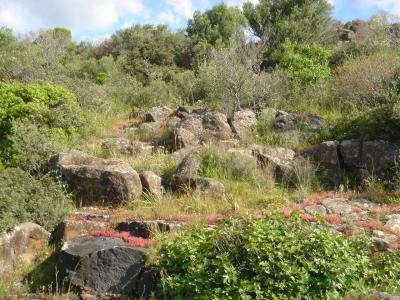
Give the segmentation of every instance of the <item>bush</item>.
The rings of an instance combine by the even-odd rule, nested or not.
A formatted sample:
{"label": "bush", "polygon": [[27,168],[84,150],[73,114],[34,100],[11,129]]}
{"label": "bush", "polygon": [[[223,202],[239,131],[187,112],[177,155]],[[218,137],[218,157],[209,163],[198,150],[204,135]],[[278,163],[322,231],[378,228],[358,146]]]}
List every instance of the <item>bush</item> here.
{"label": "bush", "polygon": [[231,220],[211,231],[200,226],[190,232],[177,232],[175,240],[163,239],[159,247],[156,265],[161,271],[165,297],[176,299],[321,299],[338,297],[343,293],[356,287],[361,281],[370,286],[381,286],[385,285],[396,288],[400,277],[399,267],[400,261],[398,254],[384,255],[376,260],[371,258],[366,250],[368,244],[366,239],[351,239],[331,233],[328,227],[321,224],[310,224],[303,221],[297,215],[288,220],[280,216],[272,215],[256,219]]}
{"label": "bush", "polygon": [[59,181],[47,175],[37,179],[22,171],[17,169],[8,169],[4,170],[0,170],[0,232],[11,229],[17,224],[28,221],[34,222],[42,226],[51,231],[60,222],[67,216],[72,204],[70,197],[65,193],[65,189]]}
{"label": "bush", "polygon": [[10,84],[0,83],[0,98],[2,99],[0,103],[0,160],[8,160],[12,157],[11,144],[9,138],[12,128],[12,120],[25,121],[50,130],[58,130],[67,136],[75,133],[80,123],[80,109],[74,95],[64,88],[49,83],[33,84],[28,84],[14,83]]}
{"label": "bush", "polygon": [[382,52],[369,56],[360,58],[347,62],[344,66],[340,67],[335,70],[335,76],[332,82],[332,99],[325,105],[332,106],[336,106],[342,109],[349,109],[360,110],[364,108],[372,107],[393,102],[398,98],[398,93],[395,81],[400,67],[400,63],[398,55],[393,52]]}
{"label": "bush", "polygon": [[332,55],[331,51],[327,50],[316,44],[294,44],[287,40],[283,45],[283,51],[274,51],[273,57],[278,63],[280,68],[287,70],[290,76],[298,79],[305,84],[330,77],[331,71],[329,65],[329,60]]}

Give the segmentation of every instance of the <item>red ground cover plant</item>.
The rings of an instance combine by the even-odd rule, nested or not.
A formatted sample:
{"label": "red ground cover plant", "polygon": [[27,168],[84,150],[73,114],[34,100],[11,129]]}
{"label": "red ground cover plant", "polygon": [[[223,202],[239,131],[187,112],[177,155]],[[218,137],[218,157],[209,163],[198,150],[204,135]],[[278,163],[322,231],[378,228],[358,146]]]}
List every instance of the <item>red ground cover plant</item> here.
{"label": "red ground cover plant", "polygon": [[398,233],[394,230],[390,228],[385,226],[381,221],[377,220],[370,220],[368,221],[361,221],[356,224],[363,227],[364,227],[370,230],[378,230],[400,237],[400,234]]}
{"label": "red ground cover plant", "polygon": [[301,216],[302,220],[306,221],[307,222],[316,222],[316,218],[313,216],[309,214],[305,213],[304,212]]}
{"label": "red ground cover plant", "polygon": [[110,230],[96,231],[92,232],[88,235],[98,237],[108,237],[119,238],[123,240],[128,246],[133,247],[144,248],[148,248],[150,245],[152,241],[150,239],[146,239],[139,237],[132,236],[130,233],[126,232],[121,232],[109,229]]}
{"label": "red ground cover plant", "polygon": [[343,221],[340,215],[334,214],[328,214],[324,216],[324,220],[332,224],[342,224],[343,222]]}

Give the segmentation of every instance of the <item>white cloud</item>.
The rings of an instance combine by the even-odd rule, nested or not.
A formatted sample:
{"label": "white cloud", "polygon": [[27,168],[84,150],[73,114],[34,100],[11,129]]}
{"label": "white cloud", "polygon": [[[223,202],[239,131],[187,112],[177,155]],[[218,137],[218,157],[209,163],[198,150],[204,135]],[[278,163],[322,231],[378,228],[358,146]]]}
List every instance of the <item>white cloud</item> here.
{"label": "white cloud", "polygon": [[183,16],[187,18],[191,18],[193,15],[194,10],[195,10],[193,6],[192,0],[166,0],[166,3],[171,6],[177,14]]}
{"label": "white cloud", "polygon": [[378,9],[383,10],[391,14],[396,15],[400,15],[400,1],[398,0],[359,0],[362,4],[370,7],[374,7]]}
{"label": "white cloud", "polygon": [[38,29],[59,26],[63,26],[75,31],[102,31],[111,29],[122,17],[138,14],[143,10],[142,0],[0,0],[0,25],[11,27],[17,31],[37,30]]}

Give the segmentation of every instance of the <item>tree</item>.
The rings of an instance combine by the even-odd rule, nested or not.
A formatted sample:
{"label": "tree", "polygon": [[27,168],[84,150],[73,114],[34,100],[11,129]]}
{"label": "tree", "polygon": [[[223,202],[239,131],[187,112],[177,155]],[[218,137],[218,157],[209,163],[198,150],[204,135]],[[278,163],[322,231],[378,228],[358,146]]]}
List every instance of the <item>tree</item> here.
{"label": "tree", "polygon": [[247,24],[246,19],[240,10],[236,7],[229,7],[225,4],[219,4],[208,10],[203,13],[196,11],[194,14],[193,19],[189,20],[187,28],[187,32],[192,42],[192,54],[195,63],[205,58],[212,48],[220,48],[229,46],[233,38],[235,38],[242,28]]}
{"label": "tree", "polygon": [[271,51],[281,45],[286,38],[293,42],[306,43],[316,42],[322,36],[324,31],[329,29],[330,15],[332,7],[327,0],[260,0],[258,5],[248,2],[243,5],[243,11],[255,36],[261,39]]}

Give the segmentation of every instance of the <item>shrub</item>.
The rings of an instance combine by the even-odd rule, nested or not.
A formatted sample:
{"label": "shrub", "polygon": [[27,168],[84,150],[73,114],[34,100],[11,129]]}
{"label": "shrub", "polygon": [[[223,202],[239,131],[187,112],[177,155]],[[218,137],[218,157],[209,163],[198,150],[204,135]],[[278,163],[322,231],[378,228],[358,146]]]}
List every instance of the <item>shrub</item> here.
{"label": "shrub", "polygon": [[23,171],[18,169],[6,169],[0,171],[0,232],[11,229],[16,225],[22,222],[31,221],[43,226],[48,230],[52,230],[61,221],[67,216],[72,203],[70,198],[65,192],[63,185],[57,180],[48,175],[36,179]]}
{"label": "shrub", "polygon": [[28,84],[14,83],[10,84],[0,83],[0,97],[2,100],[0,103],[0,129],[1,133],[0,140],[0,159],[5,160],[10,159],[11,154],[11,143],[8,135],[12,132],[12,120],[28,121],[44,128],[51,130],[58,130],[67,136],[75,133],[80,123],[80,109],[74,95],[64,88],[49,83],[33,84]]}
{"label": "shrub", "polygon": [[280,68],[287,70],[290,76],[298,79],[304,84],[316,81],[320,79],[324,79],[329,77],[331,73],[329,66],[329,60],[332,55],[331,51],[327,50],[316,44],[294,44],[287,40],[283,45],[283,51],[274,51],[273,57],[278,63]]}
{"label": "shrub", "polygon": [[175,240],[163,239],[159,248],[156,266],[161,270],[164,292],[168,298],[180,299],[316,299],[337,297],[354,288],[361,282],[374,286],[386,285],[396,287],[400,276],[397,266],[400,262],[398,254],[382,259],[374,260],[370,258],[366,250],[368,243],[366,239],[351,239],[331,233],[328,227],[321,224],[309,224],[301,220],[301,216],[294,216],[287,220],[281,216],[270,215],[257,219],[253,218],[238,220],[231,220],[211,231],[200,226],[190,232],[177,232]]}
{"label": "shrub", "polygon": [[383,104],[391,103],[397,99],[397,88],[394,81],[398,73],[400,66],[399,56],[393,52],[382,52],[373,55],[356,59],[348,62],[343,67],[338,67],[335,71],[335,76],[332,82],[332,99],[326,105],[336,106],[345,109],[350,109],[359,110],[365,107],[372,107]]}

